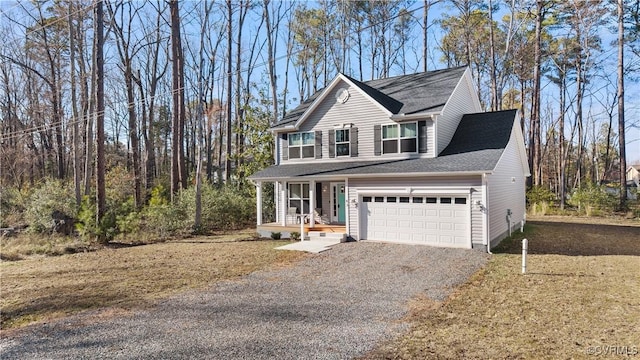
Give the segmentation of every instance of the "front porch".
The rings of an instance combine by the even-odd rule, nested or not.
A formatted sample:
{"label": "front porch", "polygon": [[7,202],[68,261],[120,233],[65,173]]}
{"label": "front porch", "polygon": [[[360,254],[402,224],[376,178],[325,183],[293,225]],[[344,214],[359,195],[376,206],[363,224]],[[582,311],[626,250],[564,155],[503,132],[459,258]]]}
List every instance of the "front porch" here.
{"label": "front porch", "polygon": [[272,221],[263,224],[263,181],[256,181],[257,219],[257,231],[263,236],[269,237],[273,232],[280,232],[283,238],[289,237],[292,232],[331,234],[348,234],[348,215],[347,211],[348,197],[348,179],[332,179],[328,181],[301,181],[300,179],[292,178],[287,180],[273,181],[274,187],[273,193],[275,205],[275,213],[266,217]]}
{"label": "front porch", "polygon": [[[284,238],[289,238],[292,231],[299,233],[301,229],[300,224],[283,226],[281,224],[273,222],[275,223],[262,224],[257,226],[257,232],[261,234],[261,236],[270,237],[271,233],[280,232],[283,239]],[[316,224],[312,227],[310,224],[304,224],[303,227],[305,233],[314,232],[326,233],[345,234],[347,229],[344,225]]]}

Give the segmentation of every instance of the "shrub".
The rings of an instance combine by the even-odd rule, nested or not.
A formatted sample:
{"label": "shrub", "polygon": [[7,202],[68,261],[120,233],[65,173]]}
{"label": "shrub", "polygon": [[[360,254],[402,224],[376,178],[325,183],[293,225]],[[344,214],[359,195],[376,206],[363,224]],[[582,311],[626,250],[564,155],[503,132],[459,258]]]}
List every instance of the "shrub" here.
{"label": "shrub", "polygon": [[0,227],[7,227],[19,224],[23,222],[23,213],[25,212],[27,204],[28,196],[27,192],[21,191],[18,188],[6,186],[8,187],[0,187]]}
{"label": "shrub", "polygon": [[52,213],[57,211],[71,218],[75,218],[77,214],[75,200],[75,196],[70,186],[59,180],[55,179],[47,179],[39,188],[35,189],[29,198],[24,215],[25,220],[29,225],[29,231],[39,233],[52,231],[54,227]]}
{"label": "shrub", "polygon": [[281,238],[281,232],[271,232],[271,235],[270,235],[273,240],[280,240]]}
{"label": "shrub", "polygon": [[615,196],[607,192],[604,186],[600,186],[592,184],[588,184],[588,185],[578,188],[573,191],[569,200],[569,203],[577,207],[579,212],[587,215],[588,216],[596,215],[603,211],[606,212],[612,212],[615,208],[617,204]]}
{"label": "shrub", "polygon": [[[244,228],[254,223],[255,219],[255,198],[250,192],[230,186],[225,186],[218,188],[208,184],[203,184],[201,190],[202,219],[199,231],[207,232],[214,230],[234,230]],[[195,187],[191,187],[179,193],[178,206],[184,213],[189,215],[185,222],[185,228],[194,230],[195,198]]]}
{"label": "shrub", "polygon": [[527,203],[529,208],[529,212],[533,215],[544,215],[548,212],[550,205],[555,199],[555,194],[551,190],[546,187],[542,186],[533,186],[526,192]]}
{"label": "shrub", "polygon": [[300,239],[300,233],[295,231],[290,233],[290,239],[296,241]]}

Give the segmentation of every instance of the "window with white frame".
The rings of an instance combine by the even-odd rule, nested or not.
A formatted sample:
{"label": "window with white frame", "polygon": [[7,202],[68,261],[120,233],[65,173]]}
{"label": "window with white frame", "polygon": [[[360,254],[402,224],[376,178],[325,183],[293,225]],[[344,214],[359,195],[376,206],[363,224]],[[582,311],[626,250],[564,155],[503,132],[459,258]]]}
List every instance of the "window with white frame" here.
{"label": "window with white frame", "polygon": [[289,159],[310,158],[315,158],[315,136],[314,132],[304,132],[302,133],[292,133],[288,135],[288,143]]}
{"label": "window with white frame", "polygon": [[397,153],[417,153],[417,123],[412,123],[382,125],[382,154]]}
{"label": "window with white frame", "polygon": [[349,129],[340,129],[335,131],[335,152],[336,156],[350,156],[350,148]]}
{"label": "window with white frame", "polygon": [[309,214],[309,203],[310,199],[309,194],[310,194],[309,187],[309,183],[289,183],[289,208],[296,208],[296,213],[300,214],[302,213]]}

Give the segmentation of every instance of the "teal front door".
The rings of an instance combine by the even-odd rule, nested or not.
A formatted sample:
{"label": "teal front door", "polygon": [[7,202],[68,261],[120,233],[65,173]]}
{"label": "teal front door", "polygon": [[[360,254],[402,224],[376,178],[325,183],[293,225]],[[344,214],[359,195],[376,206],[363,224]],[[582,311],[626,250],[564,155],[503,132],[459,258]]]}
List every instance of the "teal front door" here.
{"label": "teal front door", "polygon": [[337,214],[338,222],[343,223],[345,222],[345,212],[346,208],[345,203],[345,184],[338,184],[336,187],[336,192],[337,192],[336,196],[337,200]]}

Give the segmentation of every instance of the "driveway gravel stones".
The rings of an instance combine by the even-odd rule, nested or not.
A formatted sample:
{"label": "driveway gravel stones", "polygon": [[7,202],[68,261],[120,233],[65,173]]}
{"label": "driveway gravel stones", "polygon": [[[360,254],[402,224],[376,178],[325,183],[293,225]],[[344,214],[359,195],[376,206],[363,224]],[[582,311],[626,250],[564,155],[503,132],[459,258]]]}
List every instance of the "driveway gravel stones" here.
{"label": "driveway gravel stones", "polygon": [[438,301],[446,299],[455,288],[486,263],[488,256],[480,251],[379,243],[362,242],[338,244],[329,251],[311,257],[289,267],[256,272],[238,280],[219,283],[209,288],[185,293],[163,301],[149,309],[130,312],[116,311],[110,316],[101,316],[99,312],[89,312],[45,324],[38,324],[3,334],[0,340],[0,359],[231,359],[345,359],[360,356],[373,349],[379,342],[396,335],[408,326],[400,320],[406,313],[408,300],[421,294]]}

